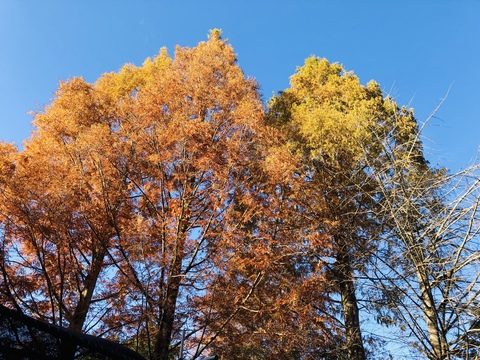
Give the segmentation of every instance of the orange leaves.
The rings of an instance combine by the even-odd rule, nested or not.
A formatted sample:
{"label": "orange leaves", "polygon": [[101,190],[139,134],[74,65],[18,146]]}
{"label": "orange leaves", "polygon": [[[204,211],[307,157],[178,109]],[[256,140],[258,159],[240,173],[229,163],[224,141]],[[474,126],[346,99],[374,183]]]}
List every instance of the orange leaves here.
{"label": "orange leaves", "polygon": [[55,94],[55,99],[52,105],[47,106],[46,111],[36,115],[33,123],[37,128],[39,133],[48,134],[55,136],[60,140],[68,141],[76,136],[82,128],[90,126],[92,122],[99,121],[99,115],[93,92],[93,87],[80,78],[74,78],[68,81],[60,83],[60,87]]}
{"label": "orange leaves", "polygon": [[15,168],[14,155],[17,150],[15,146],[11,144],[0,142],[0,188],[2,188],[2,184],[10,177],[14,174]]}
{"label": "orange leaves", "polygon": [[[227,331],[240,331],[252,313],[274,341],[305,293],[313,292],[316,283],[305,281],[309,259],[304,253],[311,245],[321,253],[329,239],[310,222],[313,212],[325,214],[324,202],[317,199],[309,204],[312,187],[304,187],[297,173],[301,158],[281,142],[287,134],[264,127],[264,110],[255,80],[246,78],[237,64],[234,50],[214,29],[208,40],[192,48],[177,47],[172,59],[165,50],[139,67],[127,64],[117,73],[105,74],[93,85],[77,77],[61,84],[52,103],[35,116],[34,124],[37,128],[20,152],[4,144],[0,149],[1,186],[6,190],[1,205],[12,251],[19,249],[19,273],[32,274],[31,294],[18,295],[17,302],[35,298],[52,320],[79,330],[85,327],[92,309],[112,308],[103,319],[91,319],[106,332],[111,326],[120,338],[130,335],[141,337],[150,357],[167,358],[179,326],[187,319],[204,334],[190,343],[201,349],[218,337],[225,338]],[[312,315],[306,311],[297,319],[294,328],[301,328]],[[121,315],[136,323],[125,325]],[[14,275],[9,275],[10,284],[15,285]],[[282,290],[295,289],[291,294]]]}
{"label": "orange leaves", "polygon": [[288,179],[294,176],[294,174],[298,160],[292,152],[287,148],[279,146],[275,147],[272,146],[269,150],[269,152],[266,158],[266,170],[269,174],[274,183],[282,183]]}

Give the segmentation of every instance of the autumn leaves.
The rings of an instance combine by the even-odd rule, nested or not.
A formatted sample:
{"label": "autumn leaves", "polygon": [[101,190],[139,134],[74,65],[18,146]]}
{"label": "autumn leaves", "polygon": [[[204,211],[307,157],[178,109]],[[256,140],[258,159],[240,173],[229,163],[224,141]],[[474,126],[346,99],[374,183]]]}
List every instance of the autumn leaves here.
{"label": "autumn leaves", "polygon": [[390,98],[385,98],[376,82],[363,87],[356,76],[323,59],[311,58],[291,77],[291,87],[269,101],[267,109],[262,103],[256,83],[243,75],[232,49],[214,29],[207,40],[192,48],[177,48],[173,58],[164,49],[153,59],[147,59],[141,68],[128,64],[118,72],[103,75],[94,85],[77,78],[61,83],[52,103],[34,117],[35,130],[20,151],[9,144],[0,144],[0,219],[2,230],[0,297],[5,304],[46,321],[119,341],[151,359],[168,359],[177,349],[182,329],[186,329],[185,345],[192,359],[212,351],[229,359],[288,359],[339,358],[346,352],[349,359],[364,359],[366,354],[361,333],[356,284],[358,274],[364,272],[384,233],[392,232],[384,222],[383,202],[385,188],[378,183],[374,174],[397,172],[387,160],[386,144],[394,148],[404,168],[431,174],[425,166],[416,122],[411,111],[399,108]]}

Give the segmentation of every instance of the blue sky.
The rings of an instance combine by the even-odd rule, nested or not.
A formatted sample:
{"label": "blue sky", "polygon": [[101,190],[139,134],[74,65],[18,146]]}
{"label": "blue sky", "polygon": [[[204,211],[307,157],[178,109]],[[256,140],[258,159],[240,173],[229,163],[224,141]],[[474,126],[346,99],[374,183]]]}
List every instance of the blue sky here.
{"label": "blue sky", "polygon": [[289,77],[307,56],[316,55],[343,64],[347,70],[353,70],[364,84],[373,79],[380,83],[384,91],[394,96],[399,103],[413,107],[419,120],[424,122],[450,89],[449,96],[425,129],[427,154],[431,162],[456,169],[467,165],[475,155],[479,144],[480,116],[480,1],[399,0],[395,1],[308,1],[304,0],[180,1],[65,0],[61,1],[37,0],[0,0],[0,139],[20,143],[30,135],[32,117],[26,112],[40,109],[50,102],[59,81],[80,75],[92,83],[104,72],[117,71],[125,62],[140,65],[146,57],[155,56],[163,45],[172,55],[175,45],[192,46],[205,39],[210,28],[221,28],[238,55],[239,63],[246,75],[255,77],[260,84],[265,101],[274,93],[289,86]]}

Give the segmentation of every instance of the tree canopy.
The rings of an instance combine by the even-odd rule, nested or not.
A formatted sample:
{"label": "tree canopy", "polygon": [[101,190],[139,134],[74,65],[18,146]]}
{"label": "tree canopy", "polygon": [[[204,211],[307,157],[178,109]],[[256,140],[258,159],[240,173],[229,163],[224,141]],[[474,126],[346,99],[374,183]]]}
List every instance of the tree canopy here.
{"label": "tree canopy", "polygon": [[[158,55],[139,66],[128,64],[118,71],[102,75],[93,85],[78,77],[61,82],[52,102],[34,116],[34,130],[21,149],[11,144],[0,142],[0,299],[4,305],[44,322],[118,342],[149,359],[200,358],[214,353],[225,359],[375,359],[390,355],[384,334],[373,330],[364,319],[375,318],[381,329],[392,332],[416,356],[441,360],[477,356],[478,338],[475,334],[480,293],[477,283],[479,182],[476,164],[457,175],[432,167],[424,157],[421,130],[413,110],[399,105],[372,80],[363,86],[357,76],[339,64],[312,56],[290,77],[290,86],[263,104],[258,84],[242,72],[232,46],[222,39],[220,30],[211,30],[207,40],[194,47],[177,47],[172,57],[163,47]],[[61,349],[64,359],[75,358],[76,346],[67,344]]]}

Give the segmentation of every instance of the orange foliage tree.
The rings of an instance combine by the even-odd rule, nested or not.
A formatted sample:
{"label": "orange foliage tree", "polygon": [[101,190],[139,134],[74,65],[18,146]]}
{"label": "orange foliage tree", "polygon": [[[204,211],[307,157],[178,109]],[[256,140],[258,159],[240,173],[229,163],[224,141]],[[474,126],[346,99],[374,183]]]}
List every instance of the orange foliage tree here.
{"label": "orange foliage tree", "polygon": [[[195,315],[198,298],[213,291],[229,263],[240,265],[239,252],[258,192],[253,184],[258,154],[256,141],[264,114],[255,81],[246,78],[237,64],[233,49],[222,40],[218,30],[213,30],[208,40],[193,48],[177,48],[173,59],[164,50],[152,60],[148,58],[142,67],[127,65],[118,73],[105,74],[93,86],[78,78],[62,83],[52,103],[34,117],[36,129],[21,151],[8,144],[1,144],[1,179],[2,267],[1,296],[4,302],[27,313],[72,329],[101,334],[125,343],[152,359],[167,359],[178,344],[181,326],[191,330],[187,340],[196,345],[196,357],[216,335],[211,333],[206,337],[205,327]],[[245,300],[251,296],[259,282],[260,272],[252,272],[235,295]],[[236,316],[234,312],[208,322],[226,324]]]}
{"label": "orange foliage tree", "polygon": [[[6,171],[2,172],[1,185],[2,189],[1,216],[3,237],[2,248],[2,295],[4,302],[49,322],[78,331],[91,331],[103,317],[109,298],[117,295],[108,292],[103,281],[109,264],[108,251],[114,244],[115,232],[112,222],[125,217],[129,211],[125,198],[128,188],[124,179],[113,176],[111,167],[106,166],[104,158],[106,152],[112,154],[111,137],[108,127],[103,121],[107,116],[99,102],[92,86],[78,78],[66,83],[62,83],[53,104],[35,118],[36,130],[20,152],[7,144],[2,144],[2,163]],[[73,356],[74,349],[66,350],[70,355],[64,354],[65,359]]]}
{"label": "orange foliage tree", "polygon": [[[291,159],[287,154],[276,153],[275,145],[268,141],[268,146],[264,143],[261,169],[256,169],[262,176],[260,184],[256,184],[262,191],[254,200],[257,205],[246,227],[246,234],[237,240],[237,246],[227,264],[221,268],[221,275],[205,296],[197,299],[200,311],[198,315],[206,326],[206,335],[213,335],[214,341],[211,345],[212,351],[226,359],[294,359],[325,358],[333,348],[342,344],[342,329],[336,326],[331,314],[335,311],[328,300],[327,282],[321,266],[311,263],[306,242],[299,240],[306,233],[311,233],[310,244],[316,243],[317,249],[329,247],[328,238],[314,235],[306,225],[293,200],[300,191],[299,182],[290,182],[288,165]],[[232,321],[226,322],[211,321],[224,318],[231,314],[236,314]],[[271,128],[270,135],[279,135]]]}

